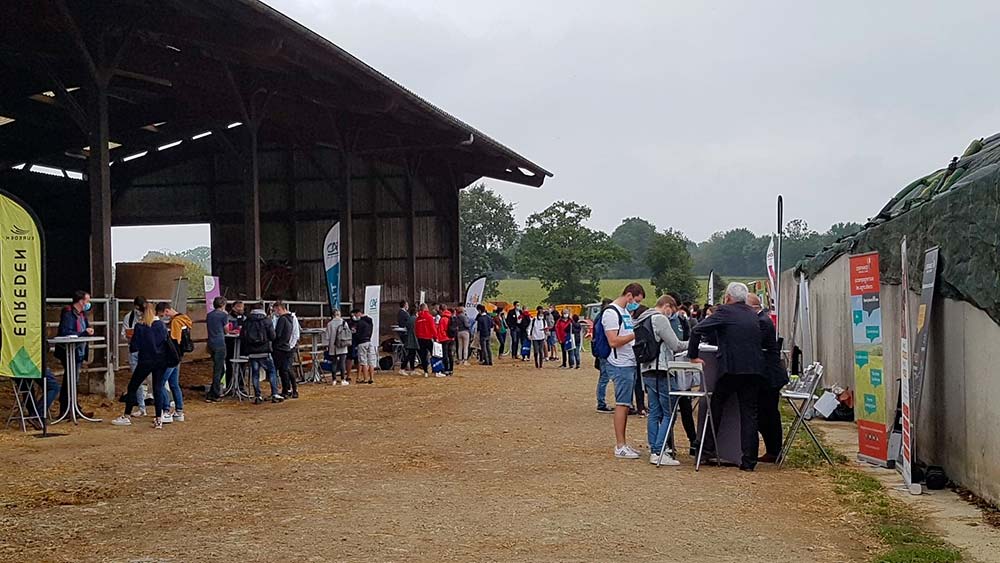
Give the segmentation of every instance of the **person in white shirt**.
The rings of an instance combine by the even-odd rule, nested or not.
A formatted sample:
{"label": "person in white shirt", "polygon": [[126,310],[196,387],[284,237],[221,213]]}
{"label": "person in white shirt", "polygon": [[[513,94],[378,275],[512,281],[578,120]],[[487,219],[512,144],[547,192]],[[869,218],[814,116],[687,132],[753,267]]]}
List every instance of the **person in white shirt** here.
{"label": "person in white shirt", "polygon": [[545,358],[545,344],[547,333],[543,307],[538,306],[536,310],[536,314],[529,323],[527,335],[532,345],[532,352],[536,368],[541,369]]}
{"label": "person in white shirt", "polygon": [[610,379],[614,384],[615,398],[614,427],[616,440],[615,457],[625,459],[639,459],[640,453],[626,443],[626,429],[628,413],[631,406],[637,370],[636,360],[632,347],[634,339],[632,312],[636,310],[645,296],[644,288],[639,283],[630,283],[624,289],[622,295],[610,303],[601,317],[600,328],[604,331],[612,351],[606,360],[606,369]]}

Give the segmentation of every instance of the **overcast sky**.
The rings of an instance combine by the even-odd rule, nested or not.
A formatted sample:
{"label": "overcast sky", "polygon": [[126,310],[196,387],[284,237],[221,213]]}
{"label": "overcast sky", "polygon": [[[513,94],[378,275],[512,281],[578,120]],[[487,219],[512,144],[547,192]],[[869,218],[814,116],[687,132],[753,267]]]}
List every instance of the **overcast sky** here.
{"label": "overcast sky", "polygon": [[489,181],[506,198],[516,202],[519,221],[557,200],[575,200],[594,208],[591,226],[610,231],[625,217],[638,215],[700,241],[717,231],[745,225],[759,233],[773,231],[775,195],[785,195],[786,218],[802,217],[820,231],[839,221],[865,221],[910,180],[944,165],[973,139],[1000,131],[1000,75],[995,69],[1000,2],[989,0],[955,2],[842,0],[834,3],[794,0],[746,2],[638,1],[270,0],[269,4],[336,43],[421,96],[555,173],[541,190]]}

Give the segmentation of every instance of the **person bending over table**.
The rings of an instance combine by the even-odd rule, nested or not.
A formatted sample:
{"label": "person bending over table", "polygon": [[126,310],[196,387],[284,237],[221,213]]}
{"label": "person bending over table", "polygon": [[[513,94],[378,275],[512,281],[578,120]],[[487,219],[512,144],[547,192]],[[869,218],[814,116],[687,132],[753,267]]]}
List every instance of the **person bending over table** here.
{"label": "person bending over table", "polygon": [[[764,349],[775,349],[774,334],[763,335],[756,311],[746,303],[749,292],[745,284],[735,282],[728,285],[722,306],[718,307],[712,315],[696,325],[689,340],[688,355],[692,362],[703,363],[699,358],[699,345],[705,337],[714,335],[718,341],[718,361],[720,377],[713,390],[711,401],[714,428],[720,428],[724,405],[731,395],[737,395],[740,414],[742,456],[739,468],[744,471],[753,471],[758,461],[757,411],[759,386],[763,384]],[[716,445],[710,432],[702,438],[705,442],[704,451],[714,458]],[[764,342],[765,337],[771,338],[769,342]]]}

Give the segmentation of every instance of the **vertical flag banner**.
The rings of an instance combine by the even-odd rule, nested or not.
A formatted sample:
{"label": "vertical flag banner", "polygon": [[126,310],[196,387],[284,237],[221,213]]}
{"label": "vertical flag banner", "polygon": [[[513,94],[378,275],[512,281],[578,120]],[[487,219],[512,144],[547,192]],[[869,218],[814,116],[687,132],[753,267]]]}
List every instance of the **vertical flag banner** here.
{"label": "vertical flag banner", "polygon": [[708,282],[708,294],[707,303],[710,305],[714,305],[714,295],[715,291],[714,284],[714,270],[711,269]]}
{"label": "vertical flag banner", "polygon": [[8,194],[0,191],[0,326],[2,330],[2,347],[0,351],[0,376],[31,378],[41,378],[43,373],[45,345],[44,332],[44,305],[42,237],[33,213]]}
{"label": "vertical flag banner", "polygon": [[366,286],[365,291],[365,302],[364,306],[365,314],[371,318],[373,322],[373,329],[371,342],[377,346],[378,344],[380,325],[380,301],[381,285],[375,285],[373,286]]}
{"label": "vertical flag banner", "polygon": [[219,282],[219,277],[215,276],[204,276],[204,285],[206,306],[207,312],[212,312],[213,308],[213,302],[215,298],[221,295],[221,290]]}
{"label": "vertical flag banner", "polygon": [[482,299],[487,278],[485,276],[481,276],[472,282],[469,286],[466,294],[465,305],[466,308],[473,308],[482,303]]}
{"label": "vertical flag banner", "polygon": [[768,278],[768,294],[770,305],[773,309],[771,313],[772,320],[777,328],[777,278],[778,274],[776,269],[775,256],[775,241],[772,236],[766,254],[766,267]]}
{"label": "vertical flag banner", "polygon": [[855,414],[857,422],[859,445],[859,459],[882,466],[888,466],[888,438],[886,424],[886,378],[884,372],[880,286],[879,257],[878,253],[850,256],[850,301],[852,312],[852,331],[854,347],[855,399],[856,403]]}
{"label": "vertical flag banner", "polygon": [[922,389],[927,367],[927,354],[929,343],[931,321],[939,257],[939,247],[934,246],[925,252],[925,261],[922,279],[921,300],[917,311],[916,326],[916,340],[915,355],[913,359],[911,377],[911,414],[914,419],[919,414],[922,394]]}
{"label": "vertical flag banner", "polygon": [[339,310],[340,306],[340,223],[336,222],[331,228],[325,237],[323,254],[326,277],[326,282],[331,310]]}
{"label": "vertical flag banner", "polygon": [[905,235],[901,241],[901,306],[900,339],[900,373],[901,441],[900,470],[905,484],[908,488],[912,483],[912,464],[914,449],[914,444],[912,428],[911,389],[909,351],[909,325],[908,290],[908,272],[907,241]]}

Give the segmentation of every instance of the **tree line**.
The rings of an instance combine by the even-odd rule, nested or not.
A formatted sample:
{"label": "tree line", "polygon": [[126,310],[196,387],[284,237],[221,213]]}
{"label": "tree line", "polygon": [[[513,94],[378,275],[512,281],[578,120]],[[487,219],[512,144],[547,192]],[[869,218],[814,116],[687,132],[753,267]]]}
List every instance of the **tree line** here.
{"label": "tree line", "polygon": [[[537,278],[547,292],[549,303],[586,302],[598,300],[600,279],[620,279],[648,280],[658,295],[670,291],[679,293],[685,300],[693,300],[698,294],[698,276],[714,271],[721,277],[766,277],[765,256],[771,235],[757,235],[745,227],[717,232],[701,243],[696,243],[670,227],[659,229],[648,220],[638,217],[625,218],[611,234],[584,226],[591,215],[591,208],[575,202],[556,201],[545,210],[529,215],[522,230],[514,218],[514,205],[481,183],[460,192],[460,239],[463,279],[471,280],[481,275],[488,275],[486,297],[497,294],[498,280],[506,278]],[[782,266],[787,268],[831,243],[862,228],[859,223],[837,223],[824,233],[812,230],[802,218],[786,223],[782,249]]]}

